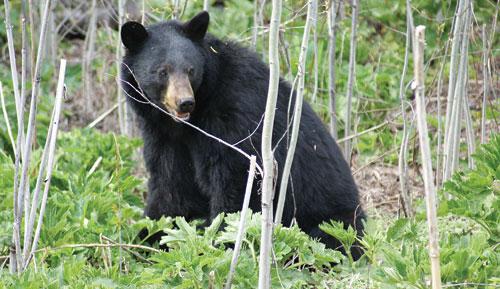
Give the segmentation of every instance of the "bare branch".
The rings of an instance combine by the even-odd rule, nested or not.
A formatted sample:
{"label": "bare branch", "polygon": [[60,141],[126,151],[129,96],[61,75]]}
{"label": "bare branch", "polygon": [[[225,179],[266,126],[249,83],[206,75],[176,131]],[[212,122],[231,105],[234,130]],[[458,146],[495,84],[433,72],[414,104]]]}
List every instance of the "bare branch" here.
{"label": "bare branch", "polygon": [[[38,221],[31,250],[29,255],[25,255],[24,268],[25,269],[29,263],[30,258],[32,257],[37,248],[38,242],[40,235],[45,210],[52,176],[52,172],[55,160],[55,152],[61,109],[64,93],[64,82],[66,66],[66,59],[61,59],[56,93],[56,97],[51,122],[51,128],[49,129],[51,132],[49,144],[48,152],[46,172],[44,182],[44,190],[38,218]],[[32,209],[38,206],[38,202],[33,201],[31,213],[33,215],[35,210]],[[30,228],[31,232],[34,228]]]}
{"label": "bare branch", "polygon": [[415,34],[413,46],[414,60],[414,68],[416,92],[417,118],[417,125],[419,133],[419,138],[422,161],[423,176],[426,196],[427,218],[429,233],[429,243],[430,247],[429,254],[431,262],[432,286],[433,289],[441,289],[441,282],[439,256],[439,238],[437,225],[436,190],[434,183],[432,168],[432,163],[426,117],[425,105],[424,68],[424,56],[425,26],[418,26],[415,30]]}
{"label": "bare branch", "polygon": [[[41,61],[42,63],[48,25],[47,24],[47,19],[48,21],[52,0],[46,0],[44,6],[44,10],[42,19],[40,36],[37,54],[37,57],[34,70],[34,76],[32,88],[30,108],[26,138],[24,145],[22,161],[23,160],[20,179],[18,187],[18,212],[14,221],[14,234],[19,233],[20,223],[21,223],[24,195],[27,190],[28,176],[27,174],[31,159],[31,146],[35,128],[38,96],[41,78]],[[19,269],[23,268],[20,245],[19,243],[19,248],[16,244],[16,250],[18,265]]]}
{"label": "bare branch", "polygon": [[4,98],[3,89],[2,83],[0,81],[0,97],[2,109],[3,116],[5,121],[8,135],[11,142],[11,145],[13,149],[14,155],[17,155],[16,143],[15,142],[13,136],[12,130],[10,124],[9,118],[7,112]]}
{"label": "bare branch", "polygon": [[266,105],[262,136],[262,147],[261,147],[264,171],[262,189],[262,228],[259,264],[259,289],[266,289],[270,288],[271,255],[273,223],[272,219],[273,215],[273,203],[274,175],[275,171],[274,162],[274,157],[272,149],[272,136],[276,105],[279,88],[279,78],[280,74],[279,63],[279,52],[278,48],[279,38],[279,29],[281,16],[282,4],[282,0],[272,0],[272,14],[270,22],[269,45],[269,64],[270,68],[269,81],[269,86]]}
{"label": "bare branch", "polygon": [[413,21],[410,0],[406,0],[406,17],[407,21],[406,44],[403,69],[400,81],[399,95],[403,122],[403,137],[400,148],[398,164],[399,170],[399,176],[402,202],[403,204],[403,210],[406,216],[409,217],[413,216],[412,200],[407,187],[408,173],[407,175],[408,168],[407,164],[408,156],[408,145],[409,131],[407,127],[407,123],[406,108],[404,104],[405,100],[405,87],[404,83],[408,64],[411,41],[411,37],[413,33]]}
{"label": "bare branch", "polygon": [[337,123],[336,106],[335,76],[335,62],[336,56],[335,52],[336,48],[336,21],[337,9],[338,5],[336,0],[330,0],[328,11],[328,50],[329,60],[328,64],[329,78],[328,82],[329,96],[329,100],[330,132],[333,138],[337,139],[338,135]]}
{"label": "bare branch", "polygon": [[224,289],[231,289],[232,278],[233,279],[237,264],[243,239],[245,235],[246,228],[245,225],[246,217],[248,213],[248,209],[254,180],[255,179],[256,163],[256,158],[253,154],[251,157],[248,177],[246,187],[244,199],[240,216],[240,221],[234,248],[233,255],[227,280]]}
{"label": "bare branch", "polygon": [[[348,137],[351,133],[351,122],[352,106],[353,90],[355,79],[356,52],[356,41],[357,25],[359,6],[358,8],[359,3],[358,0],[352,0],[352,13],[351,30],[350,47],[349,68],[346,97],[347,99],[347,107],[345,117],[346,124],[345,127],[345,137]],[[352,149],[350,139],[344,143],[344,156],[347,162],[350,164],[351,156],[351,151]]]}
{"label": "bare branch", "polygon": [[284,207],[290,174],[299,133],[304,91],[305,73],[305,66],[307,58],[307,54],[310,30],[311,28],[311,22],[315,21],[313,18],[315,17],[317,6],[317,0],[308,0],[308,11],[303,35],[298,64],[298,87],[295,97],[295,103],[293,119],[292,133],[283,170],[275,217],[274,224],[280,224]]}

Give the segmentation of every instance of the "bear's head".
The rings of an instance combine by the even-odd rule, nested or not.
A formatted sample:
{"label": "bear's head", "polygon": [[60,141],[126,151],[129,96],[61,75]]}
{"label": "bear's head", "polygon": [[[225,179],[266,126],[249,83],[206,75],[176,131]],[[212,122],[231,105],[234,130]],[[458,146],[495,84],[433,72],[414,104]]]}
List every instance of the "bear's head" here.
{"label": "bear's head", "polygon": [[147,27],[137,22],[126,22],[121,29],[121,39],[127,50],[125,60],[126,66],[122,69],[129,69],[139,87],[144,93],[148,100],[164,108],[177,119],[188,120],[195,109],[196,93],[202,83],[203,79],[205,61],[203,45],[209,22],[209,14],[205,11],[198,14],[187,22],[169,21]]}

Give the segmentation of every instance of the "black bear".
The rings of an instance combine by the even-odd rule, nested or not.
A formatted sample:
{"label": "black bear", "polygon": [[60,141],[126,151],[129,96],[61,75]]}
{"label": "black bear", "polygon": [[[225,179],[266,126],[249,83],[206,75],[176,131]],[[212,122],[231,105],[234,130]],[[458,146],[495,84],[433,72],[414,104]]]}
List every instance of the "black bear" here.
{"label": "black bear", "polygon": [[[233,212],[241,210],[246,184],[249,162],[244,156],[215,140],[184,124],[181,120],[188,122],[211,134],[237,146],[249,154],[259,155],[262,132],[261,120],[264,114],[268,87],[269,69],[255,53],[232,42],[218,39],[206,33],[209,23],[209,13],[201,12],[188,22],[168,21],[146,27],[136,22],[125,23],[121,30],[122,41],[126,49],[122,67],[122,85],[130,104],[138,116],[144,142],[144,157],[150,176],[145,215],[153,219],[163,216],[184,216],[187,220],[198,218],[211,220],[221,212]],[[330,248],[338,248],[340,243],[317,228],[319,224],[330,219],[341,221],[347,226],[351,225],[361,234],[365,215],[361,209],[357,189],[349,167],[336,143],[319,118],[308,104],[304,102],[300,131],[283,214],[283,224],[288,225],[295,219],[299,226],[312,237],[317,237]],[[288,107],[291,95],[291,87],[287,82],[280,80],[273,136],[278,172],[282,171],[287,151],[286,136]],[[261,207],[258,185],[254,185],[250,206],[253,211],[260,211]],[[353,255],[358,256],[360,250],[354,250]]]}

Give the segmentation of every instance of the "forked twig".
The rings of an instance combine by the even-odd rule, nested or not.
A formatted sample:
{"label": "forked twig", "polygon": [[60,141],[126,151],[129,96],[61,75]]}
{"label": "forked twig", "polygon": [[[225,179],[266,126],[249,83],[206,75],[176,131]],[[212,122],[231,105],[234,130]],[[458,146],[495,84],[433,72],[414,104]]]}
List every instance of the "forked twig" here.
{"label": "forked twig", "polygon": [[[136,81],[139,87],[137,88],[132,85],[129,81],[122,79],[118,77],[117,80],[127,85],[136,91],[144,100],[144,101],[135,98],[126,93],[126,92],[121,85],[122,89],[127,95],[127,97],[144,104],[149,104],[163,113],[171,117],[175,120],[184,124],[198,131],[208,137],[215,140],[224,145],[236,151],[242,155],[246,158],[251,161],[251,155],[248,154],[241,149],[232,144],[229,143],[221,139],[186,121],[177,117],[149,100],[145,95],[138,81]],[[135,79],[135,76],[133,72],[127,64],[122,63],[132,75]],[[263,170],[257,163],[256,168],[262,176]]]}

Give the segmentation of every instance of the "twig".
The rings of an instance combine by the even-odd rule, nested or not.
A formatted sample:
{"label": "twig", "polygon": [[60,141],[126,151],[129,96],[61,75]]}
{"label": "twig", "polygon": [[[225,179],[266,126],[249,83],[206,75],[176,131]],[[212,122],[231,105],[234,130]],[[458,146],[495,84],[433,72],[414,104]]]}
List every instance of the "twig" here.
{"label": "twig", "polygon": [[313,19],[315,16],[315,11],[317,4],[317,0],[308,0],[308,10],[300,51],[298,66],[298,72],[297,76],[298,80],[297,90],[295,96],[295,103],[293,117],[292,133],[283,170],[280,187],[274,223],[280,225],[285,202],[289,179],[299,132],[302,109],[304,91],[305,73],[305,65],[306,65],[309,37],[311,26],[311,22],[316,21]]}
{"label": "twig", "polygon": [[85,42],[86,45],[84,45],[85,49],[82,68],[85,104],[85,108],[84,108],[87,113],[92,110],[92,98],[94,94],[93,90],[92,79],[92,69],[91,65],[94,57],[95,41],[96,27],[97,25],[96,20],[97,16],[96,5],[96,0],[92,0],[91,4],[90,13],[90,18],[86,35]]}
{"label": "twig", "polygon": [[[55,152],[61,107],[64,94],[64,82],[66,66],[66,59],[61,59],[56,93],[56,97],[51,122],[51,131],[50,142],[48,143],[49,147],[47,161],[46,173],[44,181],[44,189],[36,230],[30,254],[25,256],[25,259],[23,269],[27,267],[30,259],[33,255],[37,248],[38,242],[40,235],[44,214],[48,197],[48,193],[50,186],[52,176],[52,172],[55,160]],[[32,202],[32,209],[31,214],[33,214],[33,208],[38,206],[38,202]],[[31,226],[30,230],[32,230]]]}
{"label": "twig", "polygon": [[446,60],[450,42],[450,38],[446,42],[444,56],[441,62],[437,83],[436,101],[437,103],[437,138],[436,161],[436,170],[435,174],[436,178],[436,186],[439,188],[441,185],[441,178],[442,174],[441,170],[443,149],[442,142],[442,129],[443,131],[442,124],[441,101],[441,95],[443,79],[443,74]]}
{"label": "twig", "polygon": [[18,122],[21,114],[21,99],[19,90],[18,75],[16,62],[16,58],[14,46],[14,42],[12,32],[12,26],[10,18],[10,5],[8,0],[4,0],[5,16],[5,20],[7,40],[9,56],[11,72],[16,108]]}
{"label": "twig", "polygon": [[336,21],[337,9],[336,0],[330,0],[328,11],[328,60],[329,58],[328,67],[329,78],[328,83],[329,100],[330,132],[331,134],[336,140],[338,136],[337,122],[336,107],[335,75],[335,62],[336,54],[335,56],[336,44]]}
{"label": "twig", "polygon": [[14,155],[18,155],[17,154],[16,144],[13,137],[12,130],[10,124],[9,118],[7,113],[6,108],[4,97],[3,90],[2,82],[0,82],[0,97],[2,109],[2,111],[6,125],[8,135],[11,142],[11,145],[13,149]]}
{"label": "twig", "polygon": [[258,14],[259,8],[259,0],[254,0],[253,22],[252,32],[251,43],[251,48],[252,46],[253,50],[256,50],[258,34],[259,31],[258,30],[260,21],[259,20],[259,12]]}
{"label": "twig", "polygon": [[[27,68],[28,64],[28,59],[27,38],[26,7],[26,0],[22,0],[21,5],[21,21],[22,31],[21,64],[21,99],[20,104],[21,106],[20,111],[21,113],[19,119],[18,117],[17,144],[18,150],[15,156],[16,167],[14,189],[17,192],[19,167],[19,162],[22,162],[21,157],[23,153],[23,144],[25,131],[24,130],[24,119],[26,96],[26,85],[28,74]],[[29,213],[30,201],[30,194],[25,192],[24,197],[24,213],[26,217]],[[25,235],[26,237],[27,226],[25,226]]]}
{"label": "twig", "polygon": [[[117,94],[118,114],[118,118],[120,133],[125,134],[127,133],[126,126],[126,119],[125,115],[126,113],[125,104],[123,100],[124,98],[123,94],[121,89],[117,89]],[[120,63],[122,55],[122,49],[120,39],[118,36],[116,47],[116,62],[117,76],[121,75],[121,67]],[[119,36],[121,33],[121,28],[123,24],[124,6],[124,0],[118,0],[118,12]]]}
{"label": "twig", "polygon": [[266,289],[270,288],[271,274],[271,259],[272,236],[273,222],[273,198],[274,176],[274,158],[272,150],[272,136],[276,105],[279,88],[279,50],[278,52],[279,27],[281,16],[282,4],[282,0],[272,0],[272,14],[270,22],[269,45],[269,64],[270,68],[269,79],[269,84],[262,135],[262,147],[261,147],[264,170],[262,188],[262,225],[261,242],[259,262],[259,274],[258,289]]}
{"label": "twig", "polygon": [[[99,116],[93,121],[86,126],[86,128],[93,128],[115,110],[118,108],[119,104],[119,102],[118,102],[114,104],[114,105]],[[125,100],[124,98],[120,100],[122,103],[126,101]]]}
{"label": "twig", "polygon": [[[251,156],[238,147],[223,140],[213,135],[190,123],[182,119],[178,118],[149,100],[142,91],[143,91],[138,82],[139,87],[135,88],[131,83],[125,80],[119,78],[118,80],[122,82],[130,87],[144,99],[144,101],[135,98],[128,94],[126,96],[136,101],[145,104],[149,104],[163,113],[169,116],[177,121],[182,123],[198,131],[204,135],[219,142],[220,143],[236,151],[242,155],[249,160],[251,160]],[[135,78],[133,71],[124,63],[122,63],[132,75]],[[262,175],[263,171],[261,167],[257,164],[256,167],[259,173]]]}
{"label": "twig", "polygon": [[[132,251],[128,249],[128,246],[120,246],[120,248],[121,248],[133,255],[137,258],[149,264],[153,264],[153,262],[145,258],[141,255],[136,252]],[[99,236],[106,241],[112,244],[116,244],[120,245],[121,244],[103,235]],[[106,247],[109,248],[111,247]],[[122,243],[121,245],[123,245]]]}
{"label": "twig", "polygon": [[444,174],[447,180],[453,172],[457,169],[459,161],[460,140],[461,126],[461,114],[463,110],[462,106],[469,104],[464,104],[466,91],[468,86],[468,47],[469,45],[468,36],[471,20],[472,10],[470,1],[465,1],[467,5],[465,9],[465,17],[462,40],[460,50],[460,56],[457,74],[458,74],[456,87],[454,91],[454,103],[452,112],[453,124],[450,140],[450,150],[448,156],[451,155],[450,164],[448,168],[448,174]]}
{"label": "twig", "polygon": [[232,258],[230,269],[226,283],[224,289],[230,289],[232,281],[236,268],[238,260],[243,239],[245,234],[246,228],[245,223],[252,191],[253,183],[255,178],[256,164],[256,157],[253,155],[251,156],[249,172],[246,187],[245,194],[242,209],[240,215],[240,221],[239,225]]}
{"label": "twig", "polygon": [[[21,174],[18,188],[18,213],[14,221],[14,234],[19,233],[19,229],[22,216],[22,211],[24,195],[27,190],[26,186],[28,182],[27,180],[28,176],[27,173],[31,159],[31,145],[34,134],[36,120],[35,120],[37,109],[37,103],[41,77],[41,63],[43,59],[43,54],[45,46],[47,30],[47,21],[49,17],[49,13],[51,12],[51,0],[46,0],[42,19],[40,36],[36,62],[34,72],[34,76],[32,88],[30,110],[29,114],[28,125],[22,160],[23,160]],[[19,266],[17,267],[20,269],[25,267],[22,262],[20,243],[18,247],[16,244],[16,253]]]}
{"label": "twig", "polygon": [[[39,195],[42,185],[45,180],[44,175],[49,155],[49,151],[52,133],[53,127],[53,122],[51,122],[48,129],[46,140],[42,154],[37,178],[34,190],[32,196],[32,205],[29,210],[29,214],[30,215],[26,214],[25,219],[25,230],[23,250],[23,256],[24,260],[27,260],[29,251],[31,245],[33,229],[36,216],[36,212],[38,208],[39,199]],[[54,118],[54,115],[52,114],[51,118]]]}
{"label": "twig", "polygon": [[145,25],[146,15],[146,6],[145,4],[146,0],[142,0],[141,3],[141,24],[144,25]]}
{"label": "twig", "polygon": [[53,251],[61,250],[71,248],[109,248],[116,247],[129,248],[140,249],[153,252],[156,253],[160,253],[164,252],[158,249],[142,245],[134,244],[109,243],[108,244],[98,243],[88,243],[86,244],[67,244],[56,247],[49,247],[38,249],[32,252],[34,253],[34,254],[42,252]]}
{"label": "twig", "polygon": [[466,74],[468,37],[467,36],[469,26],[470,14],[470,4],[469,0],[462,0],[458,3],[453,32],[453,38],[450,65],[450,72],[445,123],[446,132],[444,144],[443,159],[443,181],[447,180],[451,175],[455,169],[458,163],[459,136],[461,105],[463,98],[461,96],[464,92],[466,78],[464,74]]}
{"label": "twig", "polygon": [[[387,120],[377,125],[365,130],[355,134],[337,140],[337,143],[342,143],[352,139],[354,139],[365,134],[378,129],[390,123],[391,123],[392,120]],[[397,115],[399,115],[398,113]]]}
{"label": "twig", "polygon": [[483,71],[482,69],[483,75],[483,97],[482,101],[481,120],[481,136],[480,140],[481,144],[484,144],[486,139],[486,111],[487,101],[489,93],[489,83],[488,78],[489,80],[488,67],[488,47],[486,33],[486,26],[484,23],[482,28],[483,52]]}
{"label": "twig", "polygon": [[404,104],[405,100],[405,87],[404,83],[408,64],[411,42],[410,40],[413,33],[413,21],[410,0],[406,0],[406,22],[407,26],[406,37],[406,43],[404,61],[403,69],[400,82],[399,94],[403,124],[403,138],[401,143],[398,161],[400,187],[401,191],[400,192],[403,203],[403,210],[406,216],[409,217],[413,216],[412,202],[407,185],[408,175],[407,171],[408,149],[408,143],[409,131],[407,128],[407,123],[406,108]]}
{"label": "twig", "polygon": [[475,141],[474,130],[473,126],[472,119],[469,107],[469,103],[467,95],[468,94],[464,91],[463,93],[464,103],[463,107],[464,111],[464,117],[466,124],[467,147],[468,165],[469,170],[474,168],[474,160],[472,156],[475,151]]}
{"label": "twig", "polygon": [[413,43],[414,63],[414,69],[416,89],[417,123],[419,134],[420,147],[421,151],[423,176],[426,196],[427,217],[429,233],[429,247],[430,245],[429,255],[431,263],[432,289],[441,289],[441,282],[439,256],[439,240],[437,224],[436,201],[436,189],[434,183],[432,169],[432,164],[425,109],[425,102],[424,73],[423,69],[424,55],[425,26],[418,26],[415,30],[415,35]]}
{"label": "twig", "polygon": [[311,17],[312,18],[313,40],[313,53],[314,59],[313,63],[314,77],[314,86],[311,101],[312,99],[312,103],[316,103],[318,93],[319,71],[318,67],[319,63],[318,38],[318,5],[317,1],[313,1],[313,13]]}
{"label": "twig", "polygon": [[173,0],[173,6],[172,17],[173,19],[177,19],[179,18],[180,10],[179,12],[180,8],[179,10],[180,2],[179,4],[180,0]]}
{"label": "twig", "polygon": [[[352,0],[352,12],[351,29],[350,48],[349,67],[346,98],[347,98],[347,105],[345,117],[346,124],[345,127],[345,137],[348,137],[351,133],[351,118],[352,108],[353,88],[355,80],[356,51],[356,41],[357,25],[359,6],[358,0]],[[351,144],[350,140],[347,140],[344,145],[344,156],[347,162],[350,164],[351,156]]]}

